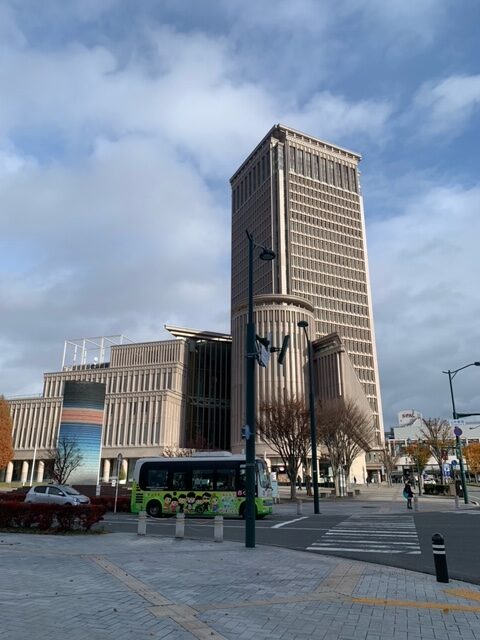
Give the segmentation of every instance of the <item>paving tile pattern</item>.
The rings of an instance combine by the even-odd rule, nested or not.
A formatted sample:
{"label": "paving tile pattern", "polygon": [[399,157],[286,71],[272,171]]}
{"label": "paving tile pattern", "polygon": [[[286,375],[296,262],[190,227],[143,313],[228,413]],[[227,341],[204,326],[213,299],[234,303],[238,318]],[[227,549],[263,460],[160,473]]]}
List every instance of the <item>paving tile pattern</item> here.
{"label": "paving tile pattern", "polygon": [[[433,576],[332,557],[274,548],[245,549],[243,545],[160,538],[138,537],[131,534],[65,537],[0,534],[0,640],[48,639],[85,640],[211,639],[296,639],[361,640],[480,639],[480,587],[453,581],[448,585],[438,584]],[[455,605],[469,605],[472,611],[454,610]],[[431,609],[432,603],[441,608]]]}

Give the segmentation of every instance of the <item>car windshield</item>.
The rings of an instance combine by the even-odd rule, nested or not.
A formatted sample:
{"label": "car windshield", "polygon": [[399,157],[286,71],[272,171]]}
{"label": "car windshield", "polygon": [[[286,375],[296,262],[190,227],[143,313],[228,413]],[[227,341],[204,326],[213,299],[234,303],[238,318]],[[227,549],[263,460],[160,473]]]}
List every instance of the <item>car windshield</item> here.
{"label": "car windshield", "polygon": [[59,488],[67,494],[70,495],[80,495],[80,493],[73,488],[72,487],[64,486],[60,485]]}

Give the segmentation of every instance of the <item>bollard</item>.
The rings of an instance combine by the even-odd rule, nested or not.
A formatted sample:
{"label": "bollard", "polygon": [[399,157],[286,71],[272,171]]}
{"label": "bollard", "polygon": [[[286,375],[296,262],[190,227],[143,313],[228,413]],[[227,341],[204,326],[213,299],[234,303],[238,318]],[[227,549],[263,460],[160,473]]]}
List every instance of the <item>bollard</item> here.
{"label": "bollard", "polygon": [[146,519],[147,514],[146,511],[140,511],[138,517],[137,535],[142,536],[146,535],[146,525],[147,517]]}
{"label": "bollard", "polygon": [[413,505],[414,511],[418,511],[418,497],[416,496],[414,496],[413,501]]}
{"label": "bollard", "polygon": [[223,516],[219,515],[214,517],[214,541],[217,542],[223,542]]}
{"label": "bollard", "polygon": [[297,515],[302,515],[303,511],[303,504],[302,500],[297,500]]}
{"label": "bollard", "polygon": [[434,559],[437,582],[448,583],[449,580],[446,557],[446,552],[444,540],[441,534],[436,533],[432,537],[432,547]]}
{"label": "bollard", "polygon": [[176,517],[175,538],[178,539],[183,539],[185,534],[185,514],[183,513],[177,513]]}
{"label": "bollard", "polygon": [[455,509],[459,509],[459,499],[458,495],[455,495],[454,500],[455,498]]}

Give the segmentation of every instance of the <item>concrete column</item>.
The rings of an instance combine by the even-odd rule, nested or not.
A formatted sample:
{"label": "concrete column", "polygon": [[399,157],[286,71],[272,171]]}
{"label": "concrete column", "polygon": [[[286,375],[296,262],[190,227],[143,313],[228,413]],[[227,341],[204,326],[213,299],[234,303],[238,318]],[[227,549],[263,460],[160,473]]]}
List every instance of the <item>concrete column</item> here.
{"label": "concrete column", "polygon": [[110,478],[111,464],[109,459],[104,459],[103,464],[103,481],[105,482],[109,482]]}
{"label": "concrete column", "polygon": [[43,482],[44,476],[45,465],[43,461],[40,460],[38,463],[37,476],[37,482]]}
{"label": "concrete column", "polygon": [[13,462],[9,462],[7,465],[6,470],[5,481],[6,483],[10,483],[12,481],[13,471],[14,465],[13,467]]}
{"label": "concrete column", "polygon": [[22,484],[23,484],[27,483],[28,479],[29,465],[28,461],[23,461],[22,466],[21,472],[21,476],[20,480]]}

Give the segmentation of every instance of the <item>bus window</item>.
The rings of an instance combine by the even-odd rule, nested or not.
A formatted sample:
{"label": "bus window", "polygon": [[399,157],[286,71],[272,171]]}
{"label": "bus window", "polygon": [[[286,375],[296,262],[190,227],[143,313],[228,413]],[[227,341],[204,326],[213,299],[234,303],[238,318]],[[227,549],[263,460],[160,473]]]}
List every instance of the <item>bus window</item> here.
{"label": "bus window", "polygon": [[187,490],[188,486],[187,473],[185,472],[177,471],[173,473],[172,486],[173,490]]}
{"label": "bus window", "polygon": [[146,490],[151,489],[155,490],[168,488],[168,474],[167,470],[151,469],[148,469],[146,485]]}
{"label": "bus window", "polygon": [[208,490],[212,490],[213,486],[213,469],[192,469],[192,490],[195,491]]}
{"label": "bus window", "polygon": [[241,490],[245,490],[246,480],[246,468],[244,464],[240,464],[239,483],[239,489]]}
{"label": "bus window", "polygon": [[257,471],[259,483],[262,488],[269,488],[270,484],[265,465],[261,462],[257,460]]}
{"label": "bus window", "polygon": [[217,469],[216,484],[216,491],[231,491],[235,490],[235,469]]}

